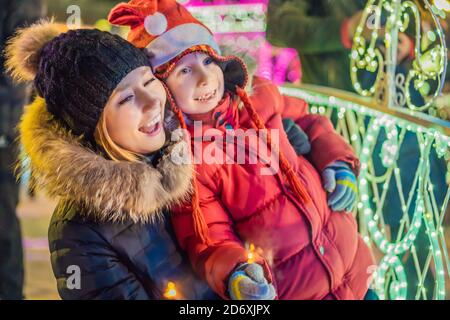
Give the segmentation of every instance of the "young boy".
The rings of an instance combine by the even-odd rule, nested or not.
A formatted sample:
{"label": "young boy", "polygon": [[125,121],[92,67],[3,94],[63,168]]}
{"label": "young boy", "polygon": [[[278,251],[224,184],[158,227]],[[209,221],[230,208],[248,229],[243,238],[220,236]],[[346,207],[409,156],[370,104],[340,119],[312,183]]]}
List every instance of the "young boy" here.
{"label": "young boy", "polygon": [[[197,150],[218,150],[217,146],[232,146],[225,153],[228,161],[208,161],[203,153],[196,166],[197,175],[194,185],[192,203],[179,207],[172,219],[179,242],[188,253],[195,270],[206,279],[211,287],[225,299],[306,299],[363,299],[368,290],[368,267],[373,264],[370,251],[358,234],[356,222],[352,215],[338,213],[334,211],[349,211],[356,198],[356,177],[360,163],[351,148],[335,131],[326,117],[307,114],[307,105],[304,101],[280,95],[277,88],[267,80],[255,77],[252,83],[252,95],[248,96],[244,90],[248,81],[246,67],[240,59],[232,56],[222,57],[210,31],[179,4],[172,0],[156,1],[139,0],[116,6],[109,15],[110,23],[132,26],[128,39],[136,46],[146,48],[156,75],[168,85],[171,104],[183,126],[191,132],[194,155]],[[284,131],[282,118],[290,118],[305,131],[310,140],[311,150],[306,158],[296,154]],[[252,162],[252,138],[260,139],[264,134],[265,147],[276,155],[280,170],[258,149],[256,163]],[[260,250],[253,253],[254,258],[249,259],[246,245],[252,244]],[[246,152],[243,163],[238,161],[234,152],[243,148]],[[230,135],[239,137],[240,132],[249,140],[227,139]]]}

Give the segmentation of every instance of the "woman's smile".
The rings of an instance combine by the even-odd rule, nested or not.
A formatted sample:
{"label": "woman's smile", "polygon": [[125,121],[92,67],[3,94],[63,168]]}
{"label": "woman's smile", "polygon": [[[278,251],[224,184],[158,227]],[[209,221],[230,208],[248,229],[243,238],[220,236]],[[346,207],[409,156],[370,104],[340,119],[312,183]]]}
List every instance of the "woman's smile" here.
{"label": "woman's smile", "polygon": [[159,114],[158,115],[154,117],[144,125],[139,128],[139,131],[151,137],[156,135],[162,130],[163,126],[162,120],[162,116],[163,115]]}

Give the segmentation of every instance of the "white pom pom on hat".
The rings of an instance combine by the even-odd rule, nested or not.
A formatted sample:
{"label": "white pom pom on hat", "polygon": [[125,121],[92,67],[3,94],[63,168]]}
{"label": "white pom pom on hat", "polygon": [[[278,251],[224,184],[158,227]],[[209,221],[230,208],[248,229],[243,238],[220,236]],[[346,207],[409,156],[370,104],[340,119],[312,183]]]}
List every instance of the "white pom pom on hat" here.
{"label": "white pom pom on hat", "polygon": [[144,25],[145,29],[150,35],[154,36],[158,36],[165,32],[167,30],[168,22],[164,14],[160,13],[161,12],[157,12],[152,15],[147,16],[144,21]]}

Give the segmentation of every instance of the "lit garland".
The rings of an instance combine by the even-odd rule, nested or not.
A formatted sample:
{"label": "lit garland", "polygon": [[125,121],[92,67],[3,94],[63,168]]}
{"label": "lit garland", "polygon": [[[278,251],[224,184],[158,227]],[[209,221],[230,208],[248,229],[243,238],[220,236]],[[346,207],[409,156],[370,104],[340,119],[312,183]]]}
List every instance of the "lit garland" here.
{"label": "lit garland", "polygon": [[[432,7],[426,0],[424,2],[437,29],[426,33],[428,43],[434,45],[422,54],[422,29],[420,13],[415,3],[401,0],[387,1],[380,0],[375,8],[374,1],[369,1],[355,35],[351,56],[351,77],[355,90],[364,97],[378,95],[378,100],[384,102],[386,107],[394,107],[393,98],[397,93],[398,83],[394,83],[398,32],[405,32],[409,24],[408,10],[413,14],[415,25],[415,59],[405,81],[405,98],[407,107],[416,111],[427,111],[431,114],[436,115],[430,107],[435,99],[442,92],[447,61],[445,39],[437,17],[445,18],[445,13],[441,10],[443,3],[437,0]],[[445,299],[445,274],[442,255],[438,238],[445,239],[439,224],[440,229],[437,233],[431,212],[433,212],[432,199],[432,184],[428,197],[424,180],[429,179],[429,164],[428,160],[433,140],[439,157],[448,156],[448,137],[431,130],[427,130],[421,127],[416,127],[418,134],[423,135],[424,139],[420,145],[420,159],[415,179],[418,183],[416,205],[412,221],[407,232],[402,239],[394,243],[390,242],[378,228],[378,220],[382,207],[378,206],[378,212],[374,215],[369,202],[368,165],[381,125],[388,133],[388,139],[382,145],[382,163],[387,168],[394,168],[399,149],[396,126],[403,126],[388,116],[381,116],[372,120],[364,139],[361,155],[361,170],[359,183],[360,197],[359,208],[363,210],[368,229],[376,245],[385,255],[380,265],[380,269],[376,275],[376,282],[380,297],[385,298],[385,287],[386,270],[392,268],[398,281],[393,281],[389,286],[389,296],[394,299],[405,299],[407,284],[403,266],[397,256],[409,249],[416,251],[413,245],[423,221],[431,244],[430,248],[436,270],[436,283],[434,293],[436,299]],[[386,63],[378,48],[374,47],[380,25],[381,15],[383,8],[388,14],[384,43],[387,49]],[[358,70],[363,70],[373,73],[377,71],[376,80],[370,89],[364,89],[358,81]],[[366,41],[361,35],[368,16],[373,10],[375,15],[375,22],[369,47],[366,49]],[[411,87],[412,83],[424,98],[424,104],[420,106],[415,105],[411,98]],[[388,190],[390,179],[386,179],[383,189],[382,202]],[[420,277],[417,299],[424,290],[423,281]],[[437,82],[435,90],[430,94],[430,80]],[[402,205],[403,217],[407,216],[407,205]],[[394,169],[397,180],[400,181],[399,168]],[[444,245],[444,255],[448,265],[449,259]],[[412,125],[408,124],[405,128],[414,130]],[[440,42],[436,44],[436,34]],[[386,64],[386,74],[382,72]]]}
{"label": "lit garland", "polygon": [[437,8],[448,12],[449,10],[450,12],[450,4],[448,0],[434,0],[433,2],[434,4]]}
{"label": "lit garland", "polygon": [[192,2],[186,5],[187,7],[194,17],[195,17],[207,25],[214,34],[221,33],[235,33],[258,32],[265,33],[266,27],[266,23],[265,16],[267,8],[266,4],[262,3],[245,3],[250,1],[240,1],[243,3],[237,4],[226,4],[218,5],[213,3],[205,9],[205,5]]}
{"label": "lit garland", "polygon": [[[395,273],[400,281],[391,284],[389,290],[391,299],[405,299],[407,284],[404,269],[396,255],[400,255],[411,248],[416,238],[422,223],[422,218],[424,210],[423,200],[419,191],[417,194],[416,207],[414,211],[413,219],[407,232],[400,241],[393,243],[388,240],[383,232],[378,229],[382,206],[379,206],[377,211],[374,215],[369,199],[368,175],[368,164],[372,155],[371,151],[375,144],[381,125],[387,129],[395,127],[394,120],[386,116],[379,118],[374,118],[368,126],[369,129],[365,137],[362,152],[360,156],[361,168],[359,179],[360,202],[362,206],[364,217],[373,240],[377,246],[385,256],[380,265],[381,270],[376,276],[376,284],[384,283],[385,273],[389,268],[393,268]],[[418,178],[418,190],[422,190],[423,186],[423,172],[420,172],[425,169],[423,146],[421,146],[421,156],[416,174]],[[386,179],[383,188],[382,200],[387,194],[390,179]],[[396,154],[391,154],[391,159],[387,162],[387,167],[391,167],[395,163]],[[390,134],[397,136],[397,130],[393,129]],[[379,289],[380,296],[384,299],[384,291]],[[403,215],[407,215],[406,207],[402,207]]]}
{"label": "lit garland", "polygon": [[[445,13],[434,5],[430,6],[427,0],[424,0],[424,4],[428,11],[436,27],[435,30],[426,31],[429,45],[427,48],[422,48],[422,27],[420,13],[415,3],[411,1],[391,0],[369,0],[363,13],[362,18],[356,30],[351,53],[351,77],[355,90],[363,96],[376,96],[389,107],[394,107],[393,99],[397,94],[397,85],[394,81],[396,61],[397,40],[398,32],[405,32],[410,23],[410,14],[412,14],[415,26],[415,56],[412,69],[408,73],[405,83],[405,97],[407,107],[413,110],[420,111],[429,110],[434,100],[442,92],[447,61],[445,38],[437,17],[445,18]],[[388,15],[387,20],[384,41],[387,53],[385,58],[381,52],[376,46],[376,42],[379,36],[378,31],[381,27],[381,16],[384,11]],[[376,73],[376,78],[370,88],[364,88],[359,81],[359,72]],[[425,100],[422,106],[415,105],[411,98],[411,86],[418,90]],[[366,40],[362,35],[369,16],[374,18],[370,40]],[[431,91],[430,80],[436,84],[436,89]],[[383,71],[385,65],[387,72]]]}
{"label": "lit garland", "polygon": [[[328,96],[294,88],[280,88],[282,93],[301,98],[310,103],[310,112],[330,116],[333,109],[337,111],[339,121],[353,119],[357,117],[367,117],[371,119],[367,127],[367,131],[362,132],[362,145],[357,150],[360,158],[361,166],[359,178],[359,200],[357,209],[360,214],[360,227],[363,233],[368,232],[363,238],[369,245],[371,240],[384,255],[374,275],[375,288],[382,299],[405,299],[407,290],[411,284],[407,283],[405,270],[398,256],[409,250],[414,254],[416,250],[414,243],[420,228],[424,223],[430,244],[430,251],[427,268],[432,258],[436,272],[436,280],[434,294],[434,299],[445,299],[445,259],[450,276],[449,259],[446,248],[442,225],[442,218],[434,220],[433,216],[438,210],[437,205],[433,203],[431,178],[428,158],[433,147],[439,157],[449,158],[450,137],[441,133],[435,128],[427,128],[397,117],[382,113],[365,106]],[[399,232],[397,239],[389,241],[386,236],[384,230],[380,228],[384,200],[388,192],[396,192],[388,189],[391,176],[400,181],[400,169],[396,167],[396,162],[400,155],[400,146],[406,131],[414,132],[417,136],[420,147],[419,162],[415,175],[413,186],[408,201],[401,198],[403,218],[401,230],[408,225],[407,233]],[[387,132],[387,138],[382,146],[381,160],[387,172],[377,177],[369,172],[371,161],[375,155],[373,150],[382,128]],[[358,141],[360,127],[358,122],[352,120],[347,131],[344,135],[353,144]],[[383,184],[382,190],[376,210],[371,207],[370,192],[378,182]],[[420,273],[416,299],[425,295],[426,290],[423,283],[423,277]],[[408,209],[415,194],[416,200],[411,223],[408,217]],[[447,193],[441,211],[445,212],[450,196],[450,189]],[[387,281],[391,274],[397,280]]]}

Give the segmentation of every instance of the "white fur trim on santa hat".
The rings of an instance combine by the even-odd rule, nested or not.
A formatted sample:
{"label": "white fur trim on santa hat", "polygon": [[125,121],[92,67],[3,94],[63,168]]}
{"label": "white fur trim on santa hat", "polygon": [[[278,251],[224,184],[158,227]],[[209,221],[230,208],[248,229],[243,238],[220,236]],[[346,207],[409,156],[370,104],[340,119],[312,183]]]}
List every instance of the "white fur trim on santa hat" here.
{"label": "white fur trim on santa hat", "polygon": [[207,45],[214,49],[219,55],[221,54],[219,47],[210,31],[201,25],[194,23],[188,23],[179,25],[169,30],[158,37],[149,44],[146,48],[150,57],[151,64],[154,69],[164,64],[191,47],[197,45]]}
{"label": "white fur trim on santa hat", "polygon": [[145,29],[150,35],[154,36],[158,36],[165,32],[167,28],[168,24],[166,17],[162,13],[158,12],[155,13],[155,14],[147,16],[144,21],[144,25]]}

